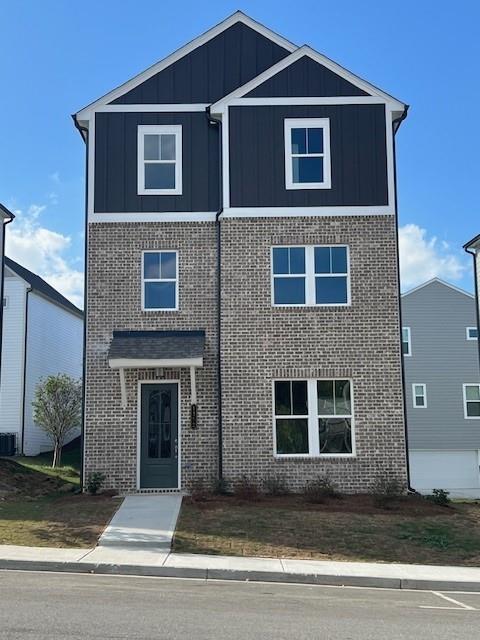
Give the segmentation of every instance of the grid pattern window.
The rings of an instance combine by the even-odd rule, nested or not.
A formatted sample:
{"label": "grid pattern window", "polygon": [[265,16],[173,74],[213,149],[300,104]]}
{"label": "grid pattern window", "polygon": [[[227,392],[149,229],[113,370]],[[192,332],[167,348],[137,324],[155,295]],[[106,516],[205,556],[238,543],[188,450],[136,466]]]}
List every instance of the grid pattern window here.
{"label": "grid pattern window", "polygon": [[275,456],[338,457],[354,455],[353,442],[353,402],[351,393],[351,381],[338,379],[322,380],[308,379],[310,380],[283,380],[274,382],[274,410]]}
{"label": "grid pattern window", "polygon": [[164,194],[177,195],[182,195],[182,125],[140,125],[138,129],[138,195],[160,195]]}
{"label": "grid pattern window", "polygon": [[474,383],[469,384],[464,384],[463,387],[464,411],[464,417],[467,419],[480,419],[480,384]]}
{"label": "grid pattern window", "polygon": [[285,167],[286,189],[331,189],[330,133],[329,118],[302,118],[300,119],[285,119]]}
{"label": "grid pattern window", "polygon": [[165,310],[174,311],[178,310],[178,251],[144,251],[142,261],[142,310],[155,311]]}
{"label": "grid pattern window", "polygon": [[345,306],[350,304],[350,283],[349,254],[347,246],[308,246],[272,247],[272,302],[274,306]]}
{"label": "grid pattern window", "polygon": [[410,327],[403,327],[402,330],[402,352],[404,356],[411,356],[411,331]]}
{"label": "grid pattern window", "polygon": [[422,383],[413,383],[412,386],[412,390],[413,404],[414,408],[427,408],[427,402],[426,385]]}
{"label": "grid pattern window", "polygon": [[478,340],[478,328],[476,327],[467,327],[466,330],[466,339],[469,340]]}

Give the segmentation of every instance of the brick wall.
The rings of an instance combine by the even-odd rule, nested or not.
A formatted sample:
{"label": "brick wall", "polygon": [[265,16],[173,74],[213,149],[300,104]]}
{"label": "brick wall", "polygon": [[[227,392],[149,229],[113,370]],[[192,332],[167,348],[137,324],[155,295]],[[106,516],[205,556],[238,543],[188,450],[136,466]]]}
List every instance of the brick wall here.
{"label": "brick wall", "polygon": [[[222,223],[222,350],[224,474],[232,482],[245,474],[260,481],[268,475],[283,474],[293,489],[300,489],[309,480],[328,470],[345,491],[365,491],[378,473],[391,472],[404,481],[406,477],[399,332],[395,221],[391,216],[225,219]],[[216,260],[215,227],[213,223],[150,223],[92,224],[89,230],[87,373],[86,432],[86,473],[97,469],[107,473],[108,485],[127,492],[136,489],[137,380],[152,377],[152,371],[127,371],[128,409],[121,410],[119,373],[109,370],[106,357],[113,329],[206,329],[205,367],[197,372],[198,430],[191,430],[187,421],[190,389],[188,370],[163,371],[162,378],[181,377],[182,461],[182,484],[187,487],[195,479],[213,480],[217,472],[216,301]],[[276,378],[351,377],[354,389],[356,458],[350,459],[274,459],[273,453],[272,380]],[[352,307],[342,308],[275,308],[271,307],[270,246],[277,244],[323,244],[346,243],[350,248]],[[141,312],[141,253],[143,249],[178,249],[179,253],[180,285],[180,312]]]}

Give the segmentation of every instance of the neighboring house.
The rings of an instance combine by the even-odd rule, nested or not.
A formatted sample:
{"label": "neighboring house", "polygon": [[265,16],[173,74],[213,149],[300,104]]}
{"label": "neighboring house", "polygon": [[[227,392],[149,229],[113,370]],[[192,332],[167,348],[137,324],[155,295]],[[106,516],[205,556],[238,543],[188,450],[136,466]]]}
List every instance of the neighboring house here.
{"label": "neighboring house", "polygon": [[377,475],[390,474],[406,482],[393,136],[406,115],[407,106],[308,47],[298,47],[239,12],[76,114],[73,120],[88,144],[86,397],[84,434],[85,472],[104,471],[107,485],[123,492],[187,489],[195,480],[236,482],[245,475],[259,483],[274,475],[282,476],[294,491],[327,472],[345,492],[367,491]]}
{"label": "neighboring house", "polygon": [[[473,259],[473,265],[475,289],[476,307],[476,312],[477,326],[480,330],[480,233],[464,245],[465,251],[471,255]],[[479,358],[480,360],[480,340],[479,342]]]}
{"label": "neighboring house", "polygon": [[421,492],[430,492],[435,488],[445,489],[457,496],[480,497],[480,376],[478,356],[478,333],[474,296],[438,279],[434,279],[402,295],[403,344],[411,486]]}
{"label": "neighboring house", "polygon": [[[0,301],[3,301],[4,277],[4,261],[5,239],[5,226],[13,220],[15,216],[5,207],[0,202]],[[3,304],[0,304],[0,378],[1,376],[1,364],[2,342],[3,311]]]}
{"label": "neighboring house", "polygon": [[[36,386],[42,377],[63,373],[78,379],[82,377],[83,341],[83,313],[63,296],[41,278],[5,256],[3,351],[0,391],[0,434],[8,433],[16,435],[16,452],[32,455],[52,449],[52,443],[45,433],[34,423],[32,405]],[[80,434],[72,432],[69,441]]]}

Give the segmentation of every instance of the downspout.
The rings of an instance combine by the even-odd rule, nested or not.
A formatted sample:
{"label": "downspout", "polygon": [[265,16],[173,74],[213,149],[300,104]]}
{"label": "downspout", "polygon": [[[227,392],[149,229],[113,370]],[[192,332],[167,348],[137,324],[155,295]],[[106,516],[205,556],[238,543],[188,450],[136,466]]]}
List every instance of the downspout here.
{"label": "downspout", "polygon": [[84,436],[85,414],[86,387],[85,383],[86,375],[86,349],[87,327],[87,295],[88,241],[88,186],[89,180],[88,169],[89,147],[89,140],[88,129],[80,124],[77,119],[76,115],[71,115],[75,126],[86,143],[85,170],[86,179],[85,184],[85,235],[84,258],[84,268],[85,272],[84,279],[84,297],[83,330],[83,346],[82,369],[82,400],[81,421],[80,444],[81,459],[80,462],[80,492],[82,492],[84,487]]}
{"label": "downspout", "polygon": [[218,473],[219,487],[221,490],[221,484],[223,480],[223,423],[222,400],[222,374],[221,367],[222,363],[221,348],[221,260],[221,215],[223,211],[223,189],[222,182],[223,178],[222,169],[222,120],[211,116],[210,107],[206,107],[206,111],[209,124],[218,126],[219,156],[219,169],[218,173],[219,183],[219,203],[215,218],[216,232],[217,266],[217,285],[216,289],[217,315],[217,382],[218,396],[217,400],[218,404]]}
{"label": "downspout", "polygon": [[33,290],[30,286],[26,291],[25,312],[25,325],[24,337],[23,370],[22,409],[21,441],[20,453],[24,455],[25,426],[26,395],[27,360],[28,338],[29,293]]}
{"label": "downspout", "polygon": [[404,423],[404,429],[406,453],[407,489],[409,493],[417,493],[415,489],[411,487],[410,476],[409,443],[405,386],[405,373],[402,341],[402,331],[403,323],[402,318],[401,295],[400,268],[399,243],[398,207],[397,186],[397,176],[396,147],[395,134],[402,121],[407,117],[408,109],[408,105],[406,105],[402,115],[392,121],[393,154],[394,186],[394,198],[397,256],[397,276],[399,300],[400,346],[401,362],[402,396]]}
{"label": "downspout", "polygon": [[4,222],[0,220],[0,223],[4,225],[3,227],[2,240],[2,245],[0,277],[0,324],[0,382],[1,380],[1,373],[2,369],[1,365],[2,355],[3,323],[3,313],[4,309],[3,305],[4,293],[4,276],[5,262],[4,258],[5,254],[5,247],[6,225],[12,222],[13,218],[10,218]]}
{"label": "downspout", "polygon": [[479,359],[480,364],[480,337],[478,333],[480,330],[480,301],[479,297],[478,276],[478,264],[477,252],[476,250],[472,250],[467,246],[465,244],[464,248],[466,252],[472,255],[474,267],[474,282],[475,292],[476,308],[477,330],[477,344]]}

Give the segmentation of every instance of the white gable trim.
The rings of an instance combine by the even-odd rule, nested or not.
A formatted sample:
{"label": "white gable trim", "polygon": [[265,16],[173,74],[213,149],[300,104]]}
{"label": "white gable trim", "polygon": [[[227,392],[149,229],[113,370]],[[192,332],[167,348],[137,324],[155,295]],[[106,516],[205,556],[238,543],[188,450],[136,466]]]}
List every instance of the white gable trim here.
{"label": "white gable trim", "polygon": [[174,63],[183,57],[212,39],[235,24],[241,22],[290,52],[294,51],[297,47],[292,43],[238,10],[226,19],[190,42],[128,81],[119,86],[77,112],[76,116],[78,121],[88,121],[91,112],[123,95]]}
{"label": "white gable trim", "polygon": [[435,277],[424,283],[402,294],[402,298],[407,296],[424,288],[434,283],[437,283],[449,288],[470,298],[474,299],[475,297],[474,295],[464,290],[437,277]]}
{"label": "white gable trim", "polygon": [[242,97],[301,58],[306,56],[325,67],[354,85],[366,92],[371,96],[384,99],[383,101],[391,104],[395,110],[403,111],[406,105],[392,96],[384,92],[368,82],[362,79],[323,55],[315,51],[308,46],[304,45],[244,85],[238,88],[211,106],[211,113],[220,115],[225,112],[225,107],[230,104],[232,100],[237,99]]}

